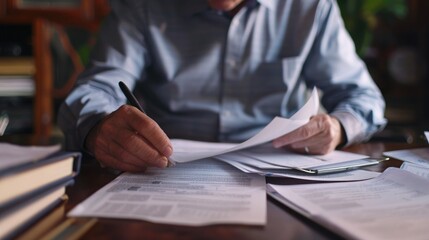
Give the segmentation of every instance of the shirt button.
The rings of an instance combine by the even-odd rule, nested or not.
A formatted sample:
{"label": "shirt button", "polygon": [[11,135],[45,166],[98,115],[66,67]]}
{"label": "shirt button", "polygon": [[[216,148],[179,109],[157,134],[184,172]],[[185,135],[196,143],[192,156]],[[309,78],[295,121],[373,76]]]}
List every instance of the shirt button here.
{"label": "shirt button", "polygon": [[232,112],[228,110],[226,111],[225,111],[222,113],[223,117],[229,117],[233,114],[230,113]]}
{"label": "shirt button", "polygon": [[231,68],[236,68],[237,66],[237,62],[234,60],[229,60],[228,63]]}

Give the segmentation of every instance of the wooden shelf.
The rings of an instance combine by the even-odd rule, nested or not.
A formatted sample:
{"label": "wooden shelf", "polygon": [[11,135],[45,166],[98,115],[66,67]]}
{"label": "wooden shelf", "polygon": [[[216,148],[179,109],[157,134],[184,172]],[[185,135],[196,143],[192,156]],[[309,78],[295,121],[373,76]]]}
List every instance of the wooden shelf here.
{"label": "wooden shelf", "polygon": [[[45,137],[50,135],[54,124],[53,107],[54,92],[53,77],[53,58],[51,53],[50,42],[52,39],[52,26],[59,27],[69,26],[82,28],[89,31],[96,31],[102,19],[109,11],[108,0],[76,0],[76,4],[68,7],[51,5],[43,7],[35,5],[26,6],[22,4],[22,0],[0,0],[0,24],[12,25],[23,24],[27,24],[32,26],[32,34],[33,56],[36,70],[34,76],[35,82],[34,111],[34,134],[38,136]],[[71,76],[76,79],[78,71]],[[81,71],[79,67],[74,70]],[[64,97],[68,92],[63,92]]]}

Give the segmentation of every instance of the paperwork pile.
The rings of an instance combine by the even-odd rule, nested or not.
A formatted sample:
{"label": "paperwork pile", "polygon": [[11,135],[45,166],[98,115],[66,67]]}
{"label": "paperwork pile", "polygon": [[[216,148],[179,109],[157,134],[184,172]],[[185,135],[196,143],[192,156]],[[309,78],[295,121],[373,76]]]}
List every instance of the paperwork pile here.
{"label": "paperwork pile", "polygon": [[[424,147],[422,148],[407,149],[384,152],[383,155],[391,157],[404,161],[404,162],[400,168],[415,174],[429,179],[429,147]],[[425,131],[424,134],[429,142],[429,132]]]}
{"label": "paperwork pile", "polygon": [[311,116],[316,115],[319,109],[319,101],[317,91],[314,89],[310,98],[302,108],[289,119],[280,117],[274,118],[269,124],[253,137],[239,144],[223,143],[215,143],[176,139],[172,140],[174,152],[170,159],[174,163],[183,163],[208,158],[215,158],[225,162],[247,173],[256,173],[264,176],[277,177],[288,177],[308,180],[327,181],[352,181],[368,179],[378,176],[379,173],[360,170],[321,175],[310,175],[302,172],[298,172],[297,169],[312,167],[319,167],[342,163],[351,163],[350,161],[367,158],[369,156],[338,151],[332,153],[324,156],[314,156],[302,155],[286,151],[285,149],[276,149],[271,146],[270,142],[275,139],[288,133],[302,126],[308,122]]}
{"label": "paperwork pile", "polygon": [[395,168],[388,168],[384,173],[374,179],[356,182],[289,185],[276,185],[268,184],[267,188],[268,194],[303,215],[315,221],[348,239],[428,239],[429,211],[429,181],[406,171]]}
{"label": "paperwork pile", "polygon": [[428,239],[429,211],[429,148],[418,148],[385,152],[384,155],[405,161],[401,168],[389,168],[376,178],[364,181],[335,183],[306,184],[294,185],[281,185],[267,184],[267,193],[274,198],[303,215],[348,239]]}
{"label": "paperwork pile", "polygon": [[[256,135],[240,144],[216,143],[211,143],[176,139],[172,141],[174,152],[169,160],[177,164],[173,168],[161,169],[150,168],[143,174],[123,174],[101,189],[71,211],[68,216],[79,217],[108,217],[145,220],[160,223],[195,226],[214,224],[239,224],[262,225],[266,224],[266,195],[265,176],[290,177],[310,180],[327,181],[352,181],[372,178],[379,175],[379,173],[360,170],[331,174],[312,176],[300,173],[294,172],[293,168],[320,166],[364,158],[368,156],[337,151],[325,156],[306,156],[292,153],[282,149],[274,149],[269,142],[298,128],[308,122],[311,116],[317,114],[319,107],[318,92],[314,89],[311,98],[300,110],[289,119],[277,117]],[[235,167],[228,166],[225,162]]]}

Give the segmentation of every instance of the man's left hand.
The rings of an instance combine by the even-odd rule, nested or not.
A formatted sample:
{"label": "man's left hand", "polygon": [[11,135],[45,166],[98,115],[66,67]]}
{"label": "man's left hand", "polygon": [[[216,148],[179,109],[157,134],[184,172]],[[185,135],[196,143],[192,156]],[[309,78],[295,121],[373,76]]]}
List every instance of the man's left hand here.
{"label": "man's left hand", "polygon": [[337,146],[343,142],[342,130],[340,122],[336,118],[326,114],[319,114],[311,117],[310,121],[301,127],[285,135],[274,140],[273,143],[274,147],[278,148],[282,147],[286,147],[296,152],[309,154],[320,155],[326,154],[332,152]]}

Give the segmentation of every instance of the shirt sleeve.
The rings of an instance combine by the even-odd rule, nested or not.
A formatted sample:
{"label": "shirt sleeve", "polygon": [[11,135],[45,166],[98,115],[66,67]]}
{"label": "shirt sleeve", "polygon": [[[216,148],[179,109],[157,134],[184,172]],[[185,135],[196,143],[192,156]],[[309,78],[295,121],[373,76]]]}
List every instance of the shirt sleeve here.
{"label": "shirt sleeve", "polygon": [[126,102],[126,98],[123,95],[118,86],[119,81],[125,82],[129,87],[134,88],[136,81],[141,76],[144,66],[148,64],[146,46],[141,27],[143,17],[136,13],[142,6],[134,6],[141,4],[136,1],[134,5],[125,1],[111,1],[112,12],[104,21],[99,33],[98,41],[92,50],[90,63],[79,77],[75,87],[60,107],[58,115],[58,124],[65,136],[65,146],[67,150],[82,150],[86,136],[91,129],[104,117],[118,108]]}
{"label": "shirt sleeve", "polygon": [[310,87],[315,86],[322,90],[322,104],[330,114],[338,119],[344,128],[346,135],[346,145],[367,140],[375,133],[383,128],[387,122],[384,116],[385,102],[379,89],[371,77],[363,61],[357,56],[353,42],[344,26],[338,7],[335,1],[320,1],[325,4],[320,7],[316,19],[318,23],[317,35],[313,46],[303,68],[303,73],[307,83]]}

